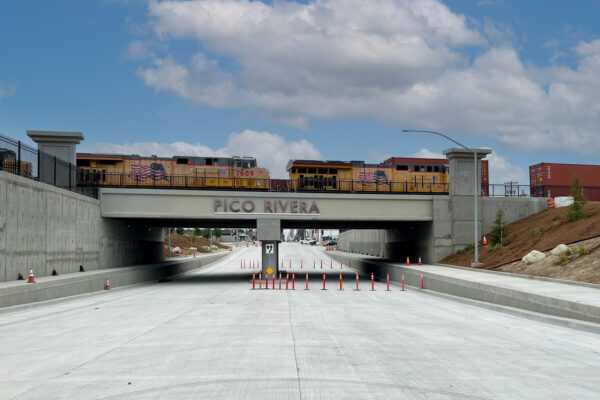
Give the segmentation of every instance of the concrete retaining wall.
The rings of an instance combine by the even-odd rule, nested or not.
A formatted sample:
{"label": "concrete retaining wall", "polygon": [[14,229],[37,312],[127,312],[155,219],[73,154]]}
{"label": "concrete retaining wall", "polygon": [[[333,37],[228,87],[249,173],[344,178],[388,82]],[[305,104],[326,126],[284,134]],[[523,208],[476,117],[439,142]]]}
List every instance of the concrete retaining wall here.
{"label": "concrete retaining wall", "polygon": [[26,278],[30,267],[34,269],[36,276],[49,276],[54,270],[60,275],[79,271],[79,266],[83,265],[86,270],[92,270],[144,263],[158,262],[163,260],[163,230],[142,225],[128,224],[119,220],[101,218],[100,201],[25,178],[4,172],[0,172],[0,281],[15,281],[19,272]]}
{"label": "concrete retaining wall", "polygon": [[[600,309],[592,306],[569,301],[520,291],[487,284],[463,280],[425,272],[424,275],[425,289],[479,301],[531,311],[539,313],[591,322],[600,323]],[[383,262],[352,258],[352,268],[368,278],[372,272],[380,280],[384,280],[389,272],[391,281],[400,282],[404,273],[406,286],[420,287],[420,271],[414,268]],[[342,253],[330,252],[329,256],[337,260],[347,260]]]}
{"label": "concrete retaining wall", "polygon": [[36,284],[29,284],[24,281],[7,283],[0,287],[0,308],[5,307],[42,301],[104,290],[106,279],[110,280],[111,288],[115,288],[150,281],[154,281],[186,272],[198,267],[200,259],[204,267],[232,253],[226,252],[221,252],[215,254],[205,255],[195,259],[191,258],[183,260],[171,260],[155,264],[124,267],[99,270],[88,272],[70,274],[62,276],[41,278]]}

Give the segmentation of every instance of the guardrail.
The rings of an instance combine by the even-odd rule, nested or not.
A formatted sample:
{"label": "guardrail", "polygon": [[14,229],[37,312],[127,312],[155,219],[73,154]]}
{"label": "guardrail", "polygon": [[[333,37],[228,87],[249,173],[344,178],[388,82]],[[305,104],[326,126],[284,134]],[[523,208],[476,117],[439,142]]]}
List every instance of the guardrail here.
{"label": "guardrail", "polygon": [[90,187],[78,186],[76,180],[78,170],[76,166],[51,155],[33,148],[19,141],[0,134],[0,170],[37,181],[46,183],[64,189],[98,199],[98,190],[94,187]]}

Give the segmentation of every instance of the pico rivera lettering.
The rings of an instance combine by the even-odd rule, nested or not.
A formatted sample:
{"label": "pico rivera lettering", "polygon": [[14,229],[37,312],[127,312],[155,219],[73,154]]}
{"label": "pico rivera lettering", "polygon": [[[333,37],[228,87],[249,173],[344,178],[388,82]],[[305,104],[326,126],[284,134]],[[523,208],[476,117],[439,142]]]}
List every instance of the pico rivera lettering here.
{"label": "pico rivera lettering", "polygon": [[215,214],[221,213],[262,214],[288,214],[311,215],[321,215],[317,200],[299,200],[295,199],[281,200],[276,199],[270,200],[256,200],[231,198],[213,199],[213,210]]}

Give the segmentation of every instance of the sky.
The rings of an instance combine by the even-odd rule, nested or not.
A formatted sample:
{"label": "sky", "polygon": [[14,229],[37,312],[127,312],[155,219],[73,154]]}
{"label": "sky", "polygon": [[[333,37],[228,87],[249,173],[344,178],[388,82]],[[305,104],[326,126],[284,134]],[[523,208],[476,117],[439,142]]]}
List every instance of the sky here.
{"label": "sky", "polygon": [[485,0],[338,0],[292,1],[202,0],[192,1],[92,0],[20,1],[0,2],[0,133],[30,143],[25,130],[59,130],[83,132],[85,138],[77,151],[169,156],[178,155],[253,156],[276,177],[285,177],[285,165],[289,159],[363,160],[377,164],[390,156],[438,156],[453,144],[433,134],[401,133],[402,129],[434,130],[445,133],[469,147],[490,147],[490,183],[513,181],[528,184],[528,166],[542,162],[599,164],[600,143],[600,0],[559,1]]}

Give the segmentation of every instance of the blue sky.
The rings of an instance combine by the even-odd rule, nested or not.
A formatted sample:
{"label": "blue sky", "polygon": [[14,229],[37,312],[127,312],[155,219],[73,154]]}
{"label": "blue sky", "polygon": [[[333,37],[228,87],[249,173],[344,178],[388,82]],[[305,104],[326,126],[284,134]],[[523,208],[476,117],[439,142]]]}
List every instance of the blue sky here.
{"label": "blue sky", "polygon": [[404,0],[329,0],[295,2],[199,1],[191,3],[134,1],[18,1],[1,3],[0,8],[0,133],[27,141],[26,129],[82,131],[86,138],[82,150],[171,155],[203,154],[252,155],[279,177],[288,158],[311,158],[380,161],[386,156],[425,155],[439,153],[451,144],[433,136],[398,133],[402,128],[429,129],[445,132],[467,145],[493,148],[490,166],[493,183],[515,180],[527,184],[527,166],[540,162],[598,163],[600,114],[600,46],[600,0],[580,0],[576,8],[563,1],[528,2],[508,0]]}

